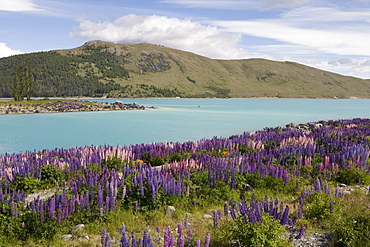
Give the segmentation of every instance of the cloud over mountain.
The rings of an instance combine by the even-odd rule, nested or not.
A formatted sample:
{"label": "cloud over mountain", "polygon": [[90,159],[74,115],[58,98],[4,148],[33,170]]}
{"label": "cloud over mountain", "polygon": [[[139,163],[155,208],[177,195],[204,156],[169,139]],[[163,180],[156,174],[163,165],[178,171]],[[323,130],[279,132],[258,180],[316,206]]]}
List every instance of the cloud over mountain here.
{"label": "cloud over mountain", "polygon": [[237,33],[231,33],[225,32],[215,26],[208,25],[204,25],[198,22],[195,22],[188,18],[186,19],[171,18],[164,16],[153,15],[149,16],[130,14],[117,19],[112,22],[96,22],[89,20],[83,20],[75,30],[69,34],[73,37],[78,37],[88,39],[102,39],[108,41],[122,43],[140,43],[145,42],[163,45],[188,51],[213,58],[239,58],[248,56],[248,52],[237,47],[241,39],[241,35]]}

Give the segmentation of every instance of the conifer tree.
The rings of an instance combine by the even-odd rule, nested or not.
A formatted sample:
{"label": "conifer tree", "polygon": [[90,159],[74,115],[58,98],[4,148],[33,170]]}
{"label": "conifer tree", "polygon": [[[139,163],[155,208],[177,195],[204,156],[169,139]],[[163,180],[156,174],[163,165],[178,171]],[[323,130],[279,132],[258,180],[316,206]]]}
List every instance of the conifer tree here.
{"label": "conifer tree", "polygon": [[20,64],[18,64],[15,68],[15,72],[12,89],[12,95],[15,101],[19,101],[23,100],[24,96],[24,79],[23,66]]}
{"label": "conifer tree", "polygon": [[25,84],[25,94],[28,102],[30,100],[31,96],[33,93],[34,92],[33,85],[34,78],[33,77],[31,68],[29,60],[27,60],[26,63],[26,67]]}
{"label": "conifer tree", "polygon": [[33,89],[33,82],[34,80],[29,60],[27,60],[25,66],[22,66],[22,64],[18,64],[15,69],[15,73],[13,82],[12,91],[12,95],[15,101],[22,101],[26,95],[27,100],[29,101],[34,90]]}

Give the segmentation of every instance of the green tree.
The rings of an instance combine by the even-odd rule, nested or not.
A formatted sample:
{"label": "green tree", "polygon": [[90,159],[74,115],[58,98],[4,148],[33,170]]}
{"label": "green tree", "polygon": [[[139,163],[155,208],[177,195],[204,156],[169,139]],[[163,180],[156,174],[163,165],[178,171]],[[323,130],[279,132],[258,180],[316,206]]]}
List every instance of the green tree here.
{"label": "green tree", "polygon": [[18,64],[15,69],[15,73],[13,82],[12,91],[12,95],[15,101],[19,101],[23,100],[24,96],[24,79],[23,66],[20,64]]}
{"label": "green tree", "polygon": [[25,83],[25,94],[28,102],[30,100],[31,96],[32,95],[34,91],[33,86],[33,82],[34,80],[29,60],[26,61],[26,66]]}

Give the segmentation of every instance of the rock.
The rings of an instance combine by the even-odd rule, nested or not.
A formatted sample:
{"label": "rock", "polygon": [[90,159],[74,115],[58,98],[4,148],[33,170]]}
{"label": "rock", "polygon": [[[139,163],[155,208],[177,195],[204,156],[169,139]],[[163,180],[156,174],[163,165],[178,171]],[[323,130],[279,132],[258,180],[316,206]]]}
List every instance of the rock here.
{"label": "rock", "polygon": [[91,238],[87,235],[81,237],[77,240],[80,242],[88,242],[90,239]]}
{"label": "rock", "polygon": [[75,234],[80,231],[83,231],[85,229],[85,225],[83,224],[79,224],[77,225],[71,228],[73,229],[71,230],[73,234]]}
{"label": "rock", "polygon": [[243,183],[242,186],[242,190],[245,191],[253,191],[254,189],[252,186],[246,183]]}
{"label": "rock", "polygon": [[73,235],[71,234],[65,234],[67,235],[62,235],[61,237],[63,241],[71,241],[73,237]]}
{"label": "rock", "polygon": [[203,217],[205,219],[212,219],[213,217],[213,216],[208,214],[204,214]]}
{"label": "rock", "polygon": [[164,241],[164,238],[160,237],[158,237],[153,240],[155,243],[159,243]]}
{"label": "rock", "polygon": [[168,217],[172,217],[175,211],[175,207],[171,206],[168,206],[166,210],[166,216]]}
{"label": "rock", "polygon": [[343,184],[339,184],[339,187],[347,187],[347,185],[342,183]]}

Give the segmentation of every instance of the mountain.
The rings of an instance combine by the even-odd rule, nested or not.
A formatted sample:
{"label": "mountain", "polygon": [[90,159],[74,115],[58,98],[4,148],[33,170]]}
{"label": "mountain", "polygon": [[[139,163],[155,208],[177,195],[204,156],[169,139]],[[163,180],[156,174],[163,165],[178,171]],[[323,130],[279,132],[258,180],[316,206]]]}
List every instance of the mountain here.
{"label": "mountain", "polygon": [[262,59],[228,60],[221,60],[211,59],[188,52],[145,43],[139,44],[118,44],[99,41],[90,41],[79,47],[72,49],[17,55],[0,59],[0,97],[11,97],[11,86],[14,75],[15,66],[29,59],[35,79],[35,96],[91,96],[126,97],[235,97],[272,97],[295,98],[348,98],[352,97],[363,98],[370,98],[370,81],[358,78],[345,76],[317,69],[293,62],[279,62]]}

